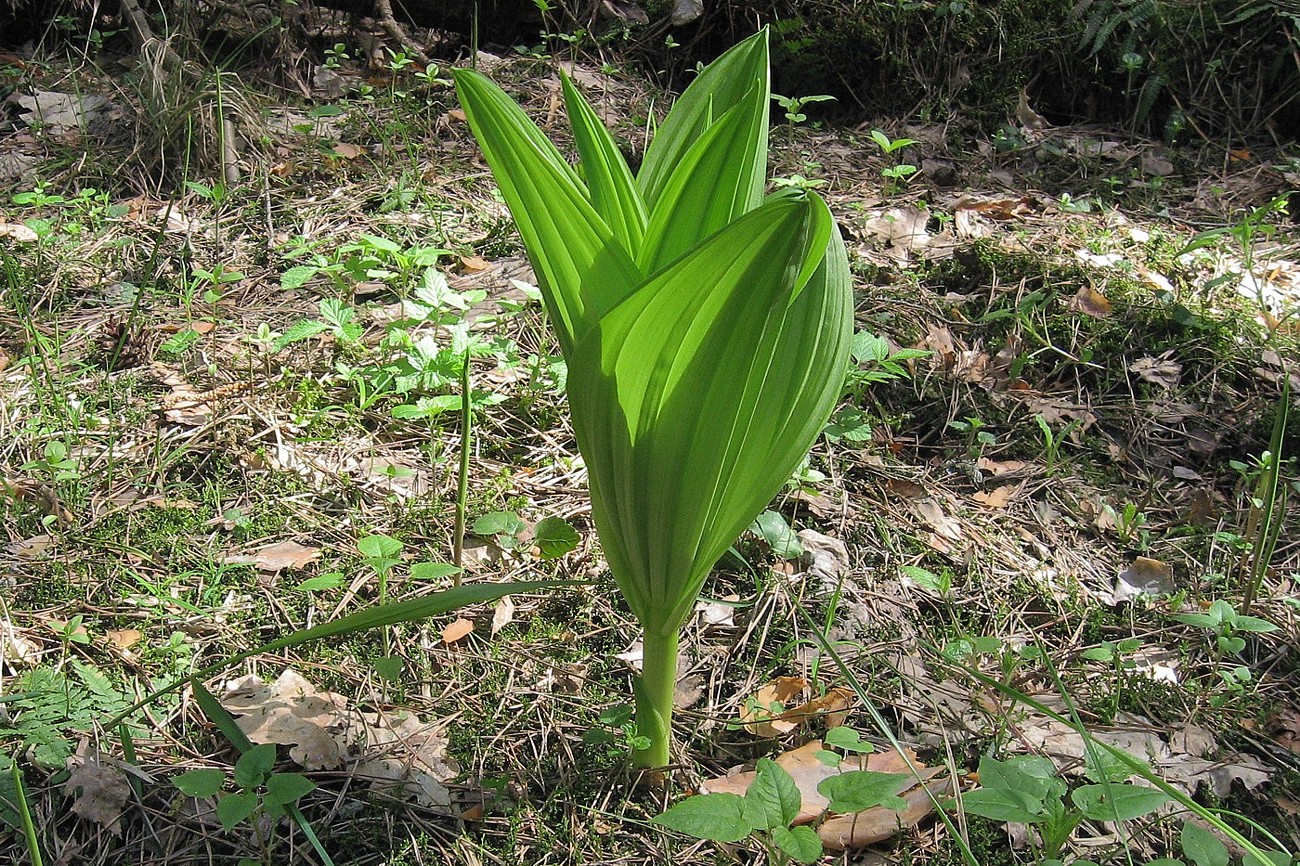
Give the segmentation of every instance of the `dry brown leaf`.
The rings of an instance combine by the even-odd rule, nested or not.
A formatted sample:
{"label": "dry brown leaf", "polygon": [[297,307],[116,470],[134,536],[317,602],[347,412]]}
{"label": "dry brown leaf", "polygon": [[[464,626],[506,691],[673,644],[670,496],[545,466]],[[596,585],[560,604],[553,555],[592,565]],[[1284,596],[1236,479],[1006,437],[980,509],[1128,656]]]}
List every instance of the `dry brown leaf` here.
{"label": "dry brown leaf", "polygon": [[782,676],[774,679],[762,687],[742,705],[740,716],[746,730],[761,738],[773,738],[784,734],[798,727],[798,722],[781,719],[786,707],[793,699],[800,697],[808,687],[808,681],[801,677]]}
{"label": "dry brown leaf", "polygon": [[340,142],[332,148],[334,154],[345,159],[352,160],[358,158],[362,153],[362,149],[353,144]]}
{"label": "dry brown leaf", "polygon": [[121,835],[120,819],[132,792],[124,771],[109,761],[103,760],[96,754],[75,756],[69,759],[70,774],[63,786],[65,797],[76,798],[70,809],[75,814],[106,828],[112,833]]}
{"label": "dry brown leaf", "polygon": [[779,718],[783,721],[806,723],[815,717],[825,717],[828,727],[837,727],[843,725],[847,712],[854,704],[854,692],[847,687],[839,686],[831,689],[825,694],[811,699],[803,704],[783,712]]}
{"label": "dry brown leaf", "polygon": [[946,514],[941,506],[934,499],[926,497],[912,502],[911,506],[924,522],[940,536],[949,540],[959,540],[963,536],[960,524]]}
{"label": "dry brown leaf", "polygon": [[803,547],[803,552],[799,561],[809,575],[820,578],[824,583],[835,584],[849,570],[851,563],[847,547],[841,539],[831,537],[811,529],[803,529],[798,532],[798,537]]}
{"label": "dry brown leaf", "polygon": [[1173,349],[1157,358],[1148,356],[1137,360],[1129,364],[1128,369],[1139,376],[1143,380],[1167,389],[1173,389],[1178,385],[1181,378],[1182,365],[1172,359]]}
{"label": "dry brown leaf", "polygon": [[462,617],[455,620],[444,628],[441,634],[443,642],[448,645],[458,642],[467,636],[474,630],[474,622]]}
{"label": "dry brown leaf", "polygon": [[30,243],[38,240],[39,236],[36,232],[25,225],[20,223],[7,223],[0,221],[0,238],[9,238],[16,242],[23,243]]}
{"label": "dry brown leaf", "polygon": [[461,256],[460,259],[462,270],[467,273],[475,273],[485,270],[490,267],[490,262],[479,256]]}
{"label": "dry brown leaf", "polygon": [[1109,316],[1112,311],[1111,302],[1099,291],[1091,285],[1085,285],[1080,287],[1071,304],[1071,308],[1090,316],[1100,318]]}
{"label": "dry brown leaf", "polygon": [[998,461],[985,457],[980,457],[977,461],[977,468],[994,476],[999,476],[1022,472],[1027,468],[1028,464],[1019,460]]}
{"label": "dry brown leaf", "polygon": [[1139,556],[1126,568],[1117,575],[1115,587],[1112,596],[1112,603],[1118,604],[1138,597],[1142,595],[1153,596],[1168,595],[1176,590],[1172,566],[1164,562],[1151,558]]}
{"label": "dry brown leaf", "polygon": [[236,718],[238,726],[254,743],[272,743],[291,746],[289,757],[308,770],[336,768],[342,764],[347,745],[346,738],[341,741],[333,731],[349,729],[347,698],[331,692],[322,692],[291,669],[286,669],[273,683],[267,684],[255,675],[249,675],[228,685],[220,704]]}
{"label": "dry brown leaf", "polygon": [[493,637],[503,628],[512,622],[515,609],[511,596],[505,595],[495,605],[491,624],[490,632]]}
{"label": "dry brown leaf", "polygon": [[277,572],[285,569],[300,568],[319,558],[321,552],[320,548],[305,546],[291,540],[281,542],[264,547],[254,553],[228,556],[224,561],[228,564],[252,564],[262,571]]}
{"label": "dry brown leaf", "polygon": [[1013,484],[1007,484],[988,491],[980,491],[973,494],[971,499],[987,508],[996,510],[1005,508],[1015,493],[1019,489],[1019,485]]}
{"label": "dry brown leaf", "polygon": [[142,639],[143,633],[134,629],[121,629],[112,631],[106,632],[105,637],[113,647],[121,651],[128,650]]}

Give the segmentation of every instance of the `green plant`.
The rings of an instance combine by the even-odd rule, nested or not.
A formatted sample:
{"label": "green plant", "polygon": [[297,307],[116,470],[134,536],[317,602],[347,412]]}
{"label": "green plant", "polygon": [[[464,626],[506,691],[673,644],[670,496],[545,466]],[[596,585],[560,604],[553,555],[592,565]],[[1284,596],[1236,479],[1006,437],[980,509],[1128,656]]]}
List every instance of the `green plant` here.
{"label": "green plant", "polygon": [[978,768],[980,787],[963,795],[959,803],[966,812],[994,820],[1028,824],[1037,829],[1041,840],[1035,847],[1042,863],[1060,861],[1063,848],[1079,824],[1086,819],[1100,821],[1126,821],[1150,814],[1169,799],[1162,791],[1125,782],[1130,772],[1108,760],[1099,752],[1092,752],[1086,764],[1086,771],[1092,783],[1069,790],[1050,759],[1035,755],[1023,755],[1001,760],[986,756],[981,758]]}
{"label": "green plant", "polygon": [[890,139],[884,132],[878,129],[872,129],[869,134],[882,153],[891,163],[881,170],[881,176],[886,180],[885,195],[892,195],[904,188],[911,177],[919,171],[917,166],[901,162],[896,154],[900,151],[920,142],[909,138]]}
{"label": "green plant", "polygon": [[[829,801],[821,814],[796,824],[803,807],[803,798],[795,781],[787,771],[772,759],[760,758],[757,763],[754,778],[743,796],[731,793],[710,793],[686,798],[651,820],[655,823],[697,838],[732,843],[752,837],[765,849],[770,863],[814,863],[822,856],[822,841],[811,824],[829,814],[857,813],[878,806],[901,811],[907,804],[894,792],[911,776],[863,770],[842,771],[819,781],[817,791]],[[826,743],[849,751],[870,752],[871,744],[862,742],[851,728],[833,728]],[[817,758],[832,767],[840,766],[840,754],[823,748]]]}
{"label": "green plant", "polygon": [[990,431],[986,429],[986,423],[978,417],[968,416],[963,420],[955,419],[948,421],[947,426],[963,434],[968,457],[974,459],[982,455],[985,449],[996,444],[996,436]]}
{"label": "green plant", "polygon": [[1248,484],[1253,480],[1254,485],[1243,535],[1250,545],[1239,564],[1239,571],[1243,594],[1242,613],[1248,614],[1269,569],[1286,515],[1287,487],[1281,480],[1283,462],[1281,455],[1290,409],[1290,394],[1289,377],[1284,376],[1268,450],[1259,456],[1255,468],[1234,461],[1231,465],[1245,476]]}
{"label": "green plant", "polygon": [[227,776],[224,770],[213,768],[196,769],[184,772],[172,779],[173,785],[183,793],[196,798],[217,797],[215,813],[223,828],[228,831],[248,820],[263,854],[263,862],[271,863],[270,845],[259,817],[277,818],[286,814],[288,809],[317,787],[315,783],[298,773],[273,771],[276,761],[276,745],[268,743],[254,746],[239,756],[230,779],[237,791],[221,791],[227,784]]}
{"label": "green plant", "polygon": [[589,745],[608,747],[610,754],[631,754],[648,749],[651,744],[642,736],[637,734],[633,716],[633,707],[625,703],[620,703],[604,709],[599,713],[596,726],[589,728],[583,735],[583,742]]}
{"label": "green plant", "polygon": [[566,76],[562,84],[586,183],[505,92],[474,71],[453,73],[466,115],[520,230],[568,366],[569,397],[579,448],[588,467],[593,517],[612,574],[645,632],[643,673],[635,682],[638,731],[651,745],[635,755],[641,766],[663,766],[669,759],[678,634],[710,569],[789,477],[823,426],[837,396],[850,342],[851,287],[846,254],[825,204],[812,192],[787,190],[763,200],[769,101],[767,32],[763,31],[733,48],[700,73],[665,119],[635,179],[596,113]]}
{"label": "green plant", "polygon": [[777,102],[784,111],[784,115],[789,124],[793,126],[806,121],[808,116],[801,112],[804,106],[811,103],[836,101],[836,97],[828,95],[813,95],[798,97],[789,97],[776,94],[772,94],[771,99]]}
{"label": "green plant", "polygon": [[1054,431],[1049,423],[1042,414],[1034,414],[1034,419],[1042,438],[1045,470],[1049,476],[1053,474],[1060,457],[1060,450],[1063,443],[1071,434],[1082,426],[1081,422],[1077,420],[1070,421],[1060,432]]}
{"label": "green plant", "polygon": [[1237,655],[1246,648],[1246,640],[1240,635],[1252,633],[1264,634],[1278,631],[1278,626],[1266,620],[1237,612],[1231,603],[1221,598],[1212,602],[1203,613],[1174,614],[1174,621],[1207,629],[1214,634],[1217,655]]}

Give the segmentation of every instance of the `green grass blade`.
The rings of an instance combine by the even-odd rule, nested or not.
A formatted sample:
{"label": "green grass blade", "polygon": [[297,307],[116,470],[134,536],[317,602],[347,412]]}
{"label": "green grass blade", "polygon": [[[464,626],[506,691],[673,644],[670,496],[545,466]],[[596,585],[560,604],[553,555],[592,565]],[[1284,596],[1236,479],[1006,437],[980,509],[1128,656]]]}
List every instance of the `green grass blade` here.
{"label": "green grass blade", "polygon": [[578,176],[536,126],[502,90],[482,75],[469,70],[454,70],[456,88],[471,127],[520,231],[564,354],[569,355],[576,335],[586,332],[604,312],[628,294],[642,276],[608,224],[599,216]]}
{"label": "green grass blade", "polygon": [[613,232],[629,255],[634,257],[641,245],[647,221],[646,209],[631,172],[608,130],[568,76],[561,71],[566,106],[593,206]]}
{"label": "green grass blade", "polygon": [[681,159],[708,127],[733,107],[748,98],[755,82],[761,82],[763,104],[762,135],[764,153],[749,181],[752,199],[746,210],[756,207],[761,198],[766,173],[767,103],[770,92],[768,65],[768,37],[765,29],[732,47],[704,69],[675,103],[648,149],[637,179],[647,207],[653,210]]}
{"label": "green grass blade", "polygon": [[293,647],[324,638],[336,637],[376,628],[421,620],[467,606],[496,600],[505,595],[547,591],[563,587],[582,585],[582,581],[537,581],[533,582],[475,583],[437,592],[417,598],[370,607],[339,619],[295,632],[255,648],[238,652],[152,692],[107,722],[104,727],[113,727],[156,699],[177,689],[189,682],[198,682],[251,657]]}
{"label": "green grass blade", "polygon": [[575,428],[589,467],[594,513],[607,558],[624,594],[648,631],[665,634],[676,629],[712,565],[784,483],[823,425],[838,394],[849,343],[851,294],[846,261],[827,265],[822,278],[812,280],[792,305],[791,296],[808,260],[825,256],[826,247],[811,249],[825,205],[818,199],[785,197],[770,202],[731,224],[655,277],[606,316],[577,347],[570,380],[587,384],[570,392]]}
{"label": "green grass blade", "polygon": [[697,138],[681,155],[672,173],[666,180],[651,214],[637,262],[643,272],[652,274],[757,205],[752,178],[765,170],[768,107],[763,100],[763,88],[755,85],[741,102],[735,105]]}
{"label": "green grass blade", "polygon": [[10,764],[11,782],[16,795],[16,801],[15,806],[18,813],[23,837],[32,866],[43,866],[43,860],[40,849],[39,841],[30,810],[24,781],[17,760],[13,759]]}

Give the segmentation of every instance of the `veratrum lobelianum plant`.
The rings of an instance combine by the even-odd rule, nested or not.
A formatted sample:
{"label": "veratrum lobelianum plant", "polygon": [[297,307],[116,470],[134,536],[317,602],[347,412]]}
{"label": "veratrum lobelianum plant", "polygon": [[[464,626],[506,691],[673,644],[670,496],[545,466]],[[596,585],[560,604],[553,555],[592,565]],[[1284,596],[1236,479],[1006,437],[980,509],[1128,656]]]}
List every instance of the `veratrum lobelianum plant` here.
{"label": "veratrum lobelianum plant", "polygon": [[765,197],[770,92],[767,33],[761,32],[734,47],[702,71],[665,118],[635,179],[608,131],[566,75],[562,88],[581,164],[580,174],[502,90],[474,70],[453,73],[463,109],[520,231],[568,367],[568,395],[578,446],[587,466],[594,523],[612,574],[644,630],[643,673],[635,683],[637,731],[650,745],[634,755],[640,767],[668,764],[679,633],[712,566],[779,490],[820,433],[839,395],[851,340],[852,294],[846,252],[825,203],[811,192],[788,190]]}

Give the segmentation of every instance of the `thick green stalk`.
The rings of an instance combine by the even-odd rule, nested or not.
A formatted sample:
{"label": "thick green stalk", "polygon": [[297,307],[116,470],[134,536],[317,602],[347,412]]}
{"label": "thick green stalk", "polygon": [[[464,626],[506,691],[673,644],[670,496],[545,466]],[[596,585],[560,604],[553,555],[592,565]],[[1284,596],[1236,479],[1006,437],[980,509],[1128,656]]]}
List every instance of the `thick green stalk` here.
{"label": "thick green stalk", "polygon": [[635,751],[634,760],[638,766],[648,768],[664,767],[670,761],[671,725],[677,680],[678,634],[675,630],[669,635],[646,633],[643,640],[643,662],[642,675],[636,685],[636,715],[637,735],[650,741],[647,749]]}

